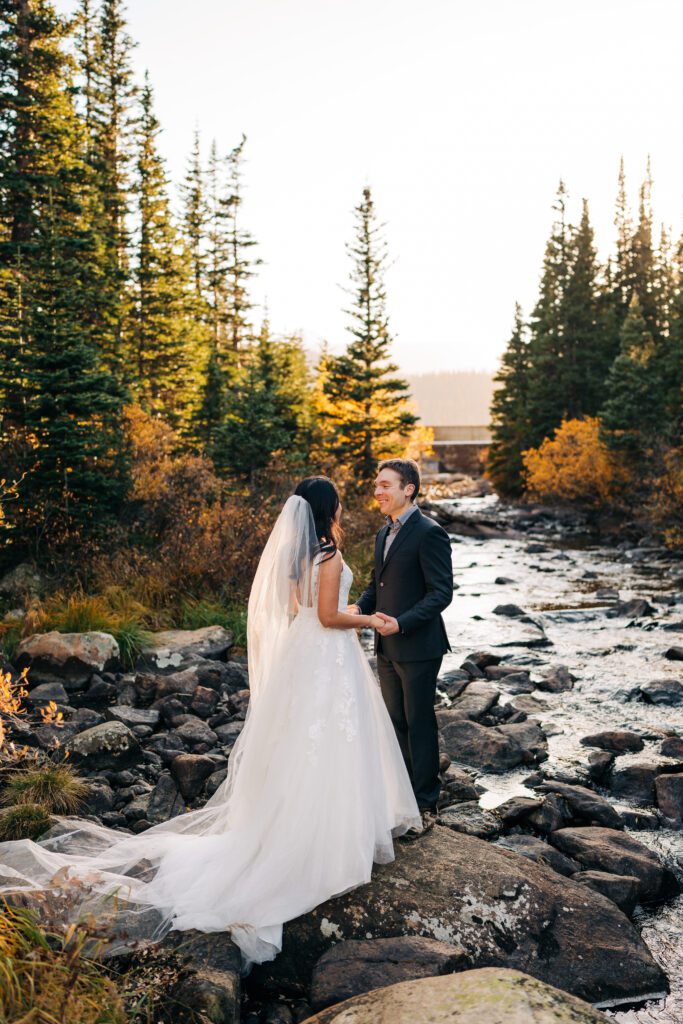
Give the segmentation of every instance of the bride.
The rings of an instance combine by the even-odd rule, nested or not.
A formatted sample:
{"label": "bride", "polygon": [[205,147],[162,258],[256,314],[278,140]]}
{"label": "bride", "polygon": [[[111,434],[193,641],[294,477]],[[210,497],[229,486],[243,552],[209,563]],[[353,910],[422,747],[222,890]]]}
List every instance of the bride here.
{"label": "bride", "polygon": [[170,930],[228,931],[241,951],[243,975],[256,963],[272,959],[281,951],[283,923],[370,880],[373,862],[385,863],[394,859],[393,838],[422,825],[405,764],[379,688],[355,632],[358,627],[378,627],[378,617],[345,613],[353,574],[339,552],[341,503],[333,482],[321,476],[303,480],[286,502],[261,555],[248,602],[248,653],[251,695],[244,726],[230,754],[227,778],[204,806],[132,836],[83,818],[64,818],[40,841],[0,842],[0,895],[46,892],[72,921],[92,912],[114,930],[124,911],[125,933],[130,934],[132,920],[155,940]]}

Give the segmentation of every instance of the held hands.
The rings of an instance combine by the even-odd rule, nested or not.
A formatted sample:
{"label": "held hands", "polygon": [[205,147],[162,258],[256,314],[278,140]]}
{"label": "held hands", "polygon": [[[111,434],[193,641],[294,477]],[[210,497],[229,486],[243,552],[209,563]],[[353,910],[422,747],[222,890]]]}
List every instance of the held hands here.
{"label": "held hands", "polygon": [[380,624],[374,627],[381,636],[388,637],[396,634],[400,632],[400,628],[397,619],[384,613],[377,613],[372,617],[380,620]]}

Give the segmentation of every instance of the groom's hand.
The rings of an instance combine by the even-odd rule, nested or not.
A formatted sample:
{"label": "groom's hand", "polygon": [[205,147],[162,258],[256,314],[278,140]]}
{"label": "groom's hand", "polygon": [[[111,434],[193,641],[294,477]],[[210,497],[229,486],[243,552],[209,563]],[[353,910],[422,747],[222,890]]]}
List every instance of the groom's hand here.
{"label": "groom's hand", "polygon": [[384,613],[377,613],[380,618],[384,621],[384,625],[382,627],[378,627],[377,631],[383,636],[387,637],[399,633],[400,629],[397,619],[394,617],[389,616]]}

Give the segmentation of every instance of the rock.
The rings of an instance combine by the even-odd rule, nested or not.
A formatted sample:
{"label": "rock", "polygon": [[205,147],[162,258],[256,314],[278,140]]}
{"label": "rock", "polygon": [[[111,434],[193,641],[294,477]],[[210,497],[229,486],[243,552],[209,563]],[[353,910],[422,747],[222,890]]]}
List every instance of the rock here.
{"label": "rock", "polygon": [[478,795],[477,790],[470,775],[463,769],[451,764],[443,774],[442,785],[442,791],[445,795],[444,800],[450,804],[467,801],[476,800]]}
{"label": "rock", "polygon": [[338,943],[326,951],[316,963],[312,974],[310,999],[313,1009],[321,1009],[363,993],[404,981],[449,974],[469,966],[465,951],[457,945],[417,936],[401,936],[393,938],[380,938],[369,940],[351,940]]}
{"label": "rock", "polygon": [[242,730],[244,723],[243,721],[231,721],[222,725],[216,726],[214,731],[219,743],[224,746],[232,746]]}
{"label": "rock", "polygon": [[664,657],[669,660],[676,661],[683,661],[683,647],[675,646],[665,650]]}
{"label": "rock", "polygon": [[28,562],[22,562],[3,575],[0,581],[0,593],[13,601],[22,601],[27,597],[39,596],[44,588],[44,580],[38,569]]}
{"label": "rock", "polygon": [[71,713],[69,722],[76,725],[79,732],[92,727],[102,724],[105,720],[104,716],[96,711],[87,707],[81,707]]}
{"label": "rock", "polygon": [[660,749],[661,755],[679,759],[683,759],[683,736],[667,736],[662,742]]}
{"label": "rock", "polygon": [[90,770],[124,767],[138,761],[141,753],[141,748],[136,738],[128,727],[121,722],[114,721],[101,724],[82,732],[71,739],[67,748],[75,764],[82,765]]}
{"label": "rock", "polygon": [[656,812],[643,809],[635,810],[624,806],[620,811],[625,828],[644,831],[650,831],[659,829],[660,825],[660,821]]}
{"label": "rock", "polygon": [[223,768],[213,772],[206,781],[205,790],[208,797],[212,796],[222,784],[225,780],[227,776],[227,768]]}
{"label": "rock", "polygon": [[582,745],[596,747],[616,753],[637,752],[643,749],[644,745],[642,737],[636,733],[629,730],[608,730],[582,737],[580,741]]}
{"label": "rock", "polygon": [[173,673],[190,661],[202,658],[225,661],[228,653],[233,644],[233,634],[220,625],[212,625],[193,630],[170,630],[154,633],[141,651],[135,666],[137,671],[169,672]]}
{"label": "rock", "polygon": [[311,912],[285,924],[282,951],[276,959],[253,967],[252,984],[267,991],[300,993],[308,983],[316,960],[334,943],[350,939],[422,935],[462,946],[473,965],[523,967],[541,979],[592,1001],[622,998],[664,990],[666,979],[634,927],[610,900],[509,850],[437,825],[417,842],[396,844],[396,860],[375,866],[371,881],[316,907]]}
{"label": "rock", "polygon": [[503,802],[495,807],[495,812],[502,821],[506,828],[522,820],[531,812],[541,806],[541,800],[529,797],[519,796],[515,796]]}
{"label": "rock", "polygon": [[55,682],[39,684],[30,690],[26,698],[26,703],[37,706],[40,705],[47,705],[51,700],[60,705],[68,705],[69,699],[65,688],[61,682],[53,681]]}
{"label": "rock", "polygon": [[659,763],[650,761],[640,761],[613,768],[608,779],[609,788],[614,795],[640,805],[648,806],[655,804],[655,779],[660,772],[662,767]]}
{"label": "rock", "polygon": [[548,793],[539,807],[531,811],[527,816],[526,823],[540,833],[546,834],[563,827],[572,821],[573,816],[567,804],[559,793]]}
{"label": "rock", "polygon": [[561,796],[570,810],[573,818],[611,828],[621,828],[622,822],[620,814],[606,799],[588,788],[578,785],[570,785],[551,778],[539,784],[536,788],[542,792],[552,792]]}
{"label": "rock", "polygon": [[155,704],[170,695],[181,694],[193,695],[199,684],[198,671],[197,666],[193,665],[180,671],[153,677],[155,686],[154,694],[156,699]]}
{"label": "rock", "polygon": [[444,809],[439,813],[439,822],[454,831],[486,839],[496,839],[501,833],[501,821],[495,814],[480,807],[478,801],[474,800],[459,803]]}
{"label": "rock", "polygon": [[450,709],[437,712],[437,719],[443,740],[442,746],[453,760],[487,771],[499,773],[521,764],[535,763],[548,757],[545,734],[537,723],[528,722],[487,727],[463,717]]}
{"label": "rock", "polygon": [[512,579],[504,576],[497,576],[494,580],[494,584],[499,585],[512,585],[516,582]]}
{"label": "rock", "polygon": [[114,791],[109,785],[102,781],[94,781],[89,784],[88,793],[85,802],[85,806],[88,812],[99,817],[109,812],[113,809],[115,797]]}
{"label": "rock", "polygon": [[556,693],[566,691],[572,689],[576,677],[572,675],[568,668],[563,665],[558,665],[548,669],[537,682],[536,686],[539,690]]}
{"label": "rock", "polygon": [[190,707],[192,712],[202,718],[208,718],[215,712],[219,699],[219,693],[215,690],[200,685],[195,689]]}
{"label": "rock", "polygon": [[679,706],[683,704],[683,682],[672,678],[664,678],[651,681],[640,685],[639,689],[640,693],[645,700],[650,703],[674,706]]}
{"label": "rock", "polygon": [[163,940],[164,946],[179,952],[190,969],[172,993],[173,1000],[191,1011],[192,1019],[198,1019],[209,1024],[239,1024],[241,1001],[240,951],[225,932],[204,933],[193,930],[181,931],[171,931]]}
{"label": "rock", "polygon": [[218,741],[216,733],[201,719],[188,715],[182,723],[175,730],[175,735],[196,754],[204,753],[214,747]]}
{"label": "rock", "polygon": [[485,679],[485,674],[483,670],[473,662],[469,660],[465,660],[461,666],[461,670],[467,674],[469,680],[476,679]]}
{"label": "rock", "polygon": [[607,617],[625,617],[631,619],[647,617],[655,614],[655,609],[647,600],[635,598],[625,602],[619,602],[606,612]]}
{"label": "rock", "polygon": [[594,750],[589,754],[588,759],[589,768],[588,769],[590,778],[598,781],[602,780],[606,776],[613,764],[615,757],[614,753],[604,750]]}
{"label": "rock", "polygon": [[507,678],[513,675],[523,677],[529,680],[529,671],[520,671],[517,666],[510,664],[497,664],[485,667],[485,673],[488,678],[496,681],[501,680],[506,681]]}
{"label": "rock", "polygon": [[112,703],[116,701],[119,691],[115,684],[104,680],[99,675],[93,675],[89,686],[84,696],[89,706],[94,705],[99,706],[99,705]]}
{"label": "rock", "polygon": [[491,667],[498,666],[501,660],[501,657],[489,651],[477,651],[467,656],[467,660],[471,662],[481,670],[485,670]]}
{"label": "rock", "polygon": [[588,1003],[554,987],[543,983],[520,971],[487,967],[438,977],[406,981],[360,995],[328,1008],[307,1019],[304,1024],[420,1024],[529,1024],[604,1024],[604,1016]]}
{"label": "rock", "polygon": [[140,725],[147,725],[153,727],[158,725],[160,716],[158,710],[154,709],[140,709],[129,707],[114,706],[106,709],[105,714],[105,719],[111,721],[119,721],[131,728]]}
{"label": "rock", "polygon": [[499,699],[499,690],[489,682],[479,680],[475,680],[468,685],[462,695],[453,700],[449,711],[455,712],[464,717],[475,721],[481,719],[493,706]]}
{"label": "rock", "polygon": [[517,617],[526,615],[525,610],[519,606],[511,603],[512,604],[507,604],[497,605],[493,610],[493,614],[509,617]]}
{"label": "rock", "polygon": [[673,894],[678,888],[670,873],[661,863],[657,855],[627,833],[601,827],[564,828],[551,834],[550,840],[557,848],[577,861],[585,868],[609,872],[620,875],[632,875],[638,878],[638,898],[640,902],[651,902]]}
{"label": "rock", "polygon": [[186,806],[173,779],[167,771],[161,775],[150,796],[147,812],[148,820],[153,823],[165,821],[182,813],[186,810]]}
{"label": "rock", "polygon": [[236,692],[243,689],[248,689],[249,686],[247,666],[235,661],[228,661],[223,668],[223,675],[220,688],[222,692]]}
{"label": "rock", "polygon": [[683,773],[674,773],[672,774],[660,774],[655,781],[655,785],[657,804],[664,815],[680,826],[683,825]]}
{"label": "rock", "polygon": [[171,774],[176,781],[183,797],[187,800],[192,800],[199,795],[207,778],[214,772],[216,766],[212,758],[199,754],[187,754],[181,753],[173,761],[171,765]]}
{"label": "rock", "polygon": [[612,900],[626,915],[631,916],[637,902],[639,879],[632,875],[618,875],[603,871],[587,870],[578,872],[572,875],[573,880],[589,886]]}
{"label": "rock", "polygon": [[521,855],[564,876],[570,876],[580,869],[578,863],[566,856],[542,839],[531,835],[514,833],[506,836],[498,840],[498,845]]}
{"label": "rock", "polygon": [[28,665],[30,683],[44,683],[61,682],[67,691],[84,688],[94,673],[121,668],[119,646],[114,637],[105,632],[65,633],[51,631],[43,634],[35,634],[21,641],[17,647],[14,661],[19,671]]}

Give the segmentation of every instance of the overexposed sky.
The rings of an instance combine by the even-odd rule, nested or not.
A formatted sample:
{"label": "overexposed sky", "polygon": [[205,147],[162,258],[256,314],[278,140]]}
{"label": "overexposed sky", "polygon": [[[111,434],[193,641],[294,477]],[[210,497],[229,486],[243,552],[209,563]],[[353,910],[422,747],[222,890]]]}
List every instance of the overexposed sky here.
{"label": "overexposed sky", "polygon": [[[649,152],[653,164],[655,217],[680,233],[683,213],[683,138],[680,129],[683,4],[674,0],[288,0],[129,0],[130,33],[138,42],[134,60],[140,75],[149,68],[163,133],[160,144],[175,182],[183,176],[195,124],[200,127],[206,154],[212,137],[224,153],[247,134],[244,219],[258,241],[264,263],[253,289],[256,302],[267,300],[274,332],[302,331],[311,348],[326,338],[334,351],[345,344],[344,292],[349,265],[343,244],[353,236],[352,210],[365,184],[370,184],[394,261],[386,278],[395,357],[405,372],[494,368],[509,334],[516,299],[528,315],[536,296],[542,254],[552,219],[551,206],[560,175],[568,185],[571,217],[578,221],[581,197],[588,197],[600,254],[610,251],[619,158],[623,153],[633,206]],[[76,0],[57,0],[60,11],[73,12]]]}

